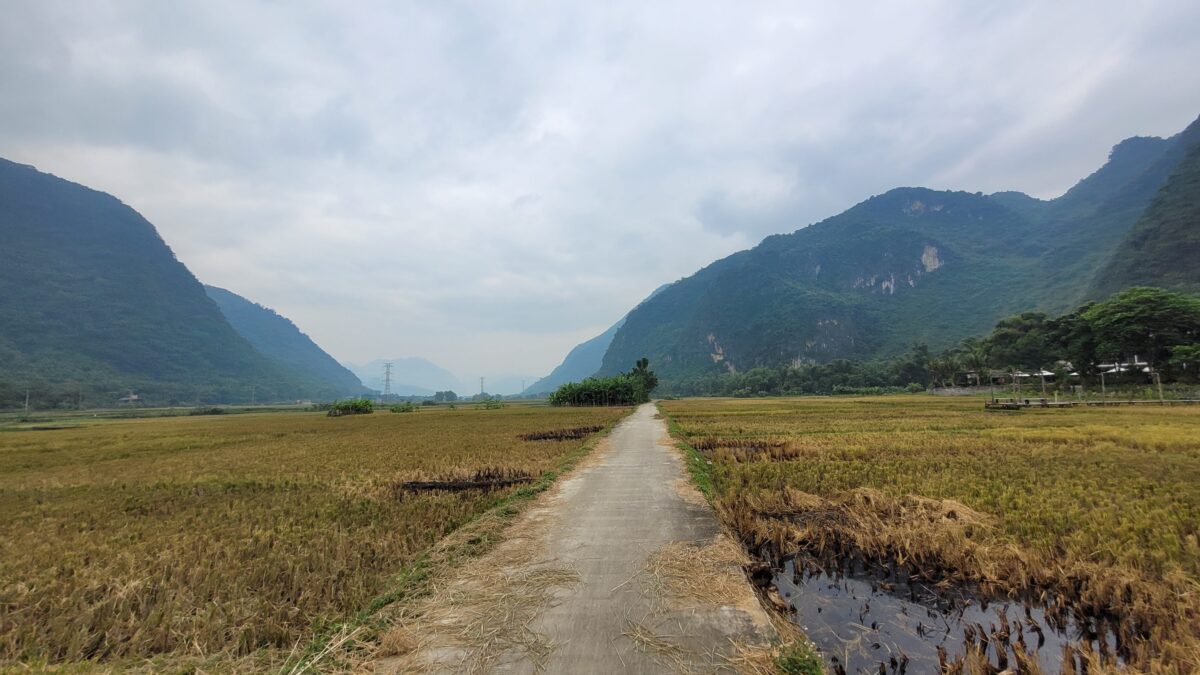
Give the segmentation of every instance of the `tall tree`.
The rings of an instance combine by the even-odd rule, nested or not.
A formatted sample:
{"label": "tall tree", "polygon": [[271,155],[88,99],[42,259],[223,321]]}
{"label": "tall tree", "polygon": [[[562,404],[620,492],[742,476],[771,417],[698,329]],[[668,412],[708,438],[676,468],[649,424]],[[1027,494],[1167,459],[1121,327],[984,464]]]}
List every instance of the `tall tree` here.
{"label": "tall tree", "polygon": [[1152,365],[1164,364],[1170,357],[1172,346],[1193,344],[1200,340],[1200,297],[1147,287],[1134,287],[1121,292],[1106,301],[1091,306],[1081,315],[1090,325],[1097,344],[1097,351],[1104,356],[1116,356],[1122,358],[1143,357]]}
{"label": "tall tree", "polygon": [[1039,312],[1026,312],[1019,315],[1007,318],[999,322],[988,340],[988,352],[993,363],[1005,368],[1040,369],[1055,362],[1059,356],[1049,319],[1046,314]]}
{"label": "tall tree", "polygon": [[967,369],[975,374],[975,381],[977,385],[982,385],[985,379],[989,378],[990,361],[985,344],[976,338],[969,338],[963,342],[964,352],[962,358],[962,363]]}

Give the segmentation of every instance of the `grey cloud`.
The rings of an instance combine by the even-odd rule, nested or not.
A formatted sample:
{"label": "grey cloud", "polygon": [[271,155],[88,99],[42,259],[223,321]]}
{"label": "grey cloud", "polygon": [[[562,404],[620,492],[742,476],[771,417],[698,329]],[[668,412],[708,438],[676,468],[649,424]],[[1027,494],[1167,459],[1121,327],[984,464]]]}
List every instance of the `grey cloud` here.
{"label": "grey cloud", "polygon": [[279,4],[237,1],[80,3],[28,0],[8,4],[0,38],[0,154],[113,193],[148,216],[196,275],[287,313],[340,359],[359,362],[398,353],[423,355],[458,372],[545,372],[577,341],[603,329],[654,288],[773,233],[801,228],[899,184],[975,190],[1017,189],[1052,197],[1100,165],[1110,145],[1129,135],[1177,132],[1200,112],[1199,6],[1192,2],[967,4],[943,0],[890,4],[561,3],[546,5],[396,2]]}

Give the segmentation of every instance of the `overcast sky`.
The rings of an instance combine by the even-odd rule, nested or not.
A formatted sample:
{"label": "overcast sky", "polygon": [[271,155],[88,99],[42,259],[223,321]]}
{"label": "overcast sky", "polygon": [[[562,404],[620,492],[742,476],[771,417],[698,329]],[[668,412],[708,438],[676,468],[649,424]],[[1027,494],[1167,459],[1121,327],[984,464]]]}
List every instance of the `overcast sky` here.
{"label": "overcast sky", "polygon": [[815,222],[892,187],[910,185],[989,192],[1011,188],[1053,198],[1103,162],[1111,145],[1130,135],[1173,135],[1200,113],[1200,2],[1017,2],[921,1],[897,3],[511,2],[112,2],[3,1],[0,25],[0,155],[111,193],[144,214],[196,276],[281,311],[343,362],[419,354],[464,376],[501,373],[546,374],[575,343],[601,332],[654,288],[763,238]]}

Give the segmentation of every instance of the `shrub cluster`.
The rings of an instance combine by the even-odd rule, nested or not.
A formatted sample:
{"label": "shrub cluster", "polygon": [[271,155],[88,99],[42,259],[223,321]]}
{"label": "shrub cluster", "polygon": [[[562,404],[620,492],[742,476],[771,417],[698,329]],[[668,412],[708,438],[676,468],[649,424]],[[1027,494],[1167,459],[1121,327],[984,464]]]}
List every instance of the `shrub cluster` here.
{"label": "shrub cluster", "polygon": [[330,405],[328,416],[332,417],[336,416],[373,413],[374,409],[374,403],[370,399],[364,398],[349,399],[336,401]]}
{"label": "shrub cluster", "polygon": [[565,383],[548,398],[551,405],[590,406],[619,406],[640,404],[649,401],[651,393],[658,383],[656,375],[648,369],[649,361],[644,358],[638,361],[634,369],[627,373],[605,378],[589,378],[577,383]]}

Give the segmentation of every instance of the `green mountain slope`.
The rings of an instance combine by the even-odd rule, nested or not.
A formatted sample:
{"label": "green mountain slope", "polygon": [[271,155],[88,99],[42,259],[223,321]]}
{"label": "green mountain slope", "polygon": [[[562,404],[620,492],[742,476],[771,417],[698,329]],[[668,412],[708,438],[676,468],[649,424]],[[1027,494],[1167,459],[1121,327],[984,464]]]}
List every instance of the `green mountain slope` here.
{"label": "green mountain slope", "polygon": [[1194,125],[1195,136],[1189,144],[1190,148],[1149,206],[1134,225],[1108,262],[1096,275],[1091,298],[1103,298],[1126,287],[1152,285],[1200,294],[1200,125]]}
{"label": "green mountain slope", "polygon": [[334,396],[358,394],[366,390],[358,378],[317,345],[290,320],[267,308],[222,288],[204,285],[205,292],[216,304],[229,324],[260,353],[298,375],[325,383]]}
{"label": "green mountain slope", "polygon": [[676,283],[629,315],[604,357],[601,374],[618,373],[637,358],[647,356],[664,379],[792,362],[866,359],[897,354],[918,340],[938,349],[968,336],[987,332],[1002,317],[1033,308],[1057,314],[1075,307],[1087,296],[1095,271],[1109,258],[1187,152],[1190,130],[1170,139],[1132,138],[1115,146],[1106,165],[1057,199],[1046,201],[1011,192],[988,195],[902,187],[871,198],[834,217],[787,235],[770,236],[755,248],[729,256]]}
{"label": "green mountain slope", "polygon": [[[625,317],[623,317],[604,332],[572,348],[561,363],[548,375],[538,380],[522,392],[525,395],[549,394],[565,383],[580,381],[597,373],[601,368],[604,355],[620,327],[625,323]],[[670,285],[666,284],[657,288],[648,296],[647,300],[656,296]]]}
{"label": "green mountain slope", "polygon": [[148,221],[114,197],[13,162],[0,160],[0,343],[0,406],[21,402],[28,387],[36,404],[108,404],[132,388],[151,402],[237,401],[249,399],[251,386],[257,386],[259,401],[307,396],[309,387],[262,356],[229,325],[193,275],[179,262]]}

